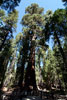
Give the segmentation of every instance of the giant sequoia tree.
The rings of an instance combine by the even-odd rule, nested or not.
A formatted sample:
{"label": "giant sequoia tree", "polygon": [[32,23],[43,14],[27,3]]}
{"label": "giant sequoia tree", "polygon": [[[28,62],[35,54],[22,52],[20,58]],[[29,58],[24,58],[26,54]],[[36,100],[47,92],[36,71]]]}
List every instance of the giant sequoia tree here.
{"label": "giant sequoia tree", "polygon": [[[43,34],[43,31],[44,27],[51,17],[52,16],[52,12],[51,11],[47,11],[47,12],[44,16],[43,11],[44,9],[40,7],[36,4],[31,4],[31,5],[27,7],[25,11],[26,13],[23,17],[21,23],[23,26],[23,38],[24,36],[23,43],[23,49],[21,51],[23,61],[22,68],[20,69],[24,68],[25,64],[25,62],[27,62],[27,66],[25,76],[25,86],[28,87],[31,85],[32,86],[34,87],[32,88],[36,88],[36,84],[35,73],[35,50],[37,50],[37,48],[42,48],[42,46],[45,50],[45,46],[48,46],[45,44],[45,40],[48,40],[44,37],[47,35]],[[19,82],[21,87],[22,83],[23,80],[22,77],[23,77],[22,72],[21,70],[21,74]]]}
{"label": "giant sequoia tree", "polygon": [[42,33],[44,23],[43,8],[41,8],[36,4],[31,4],[31,6],[28,6],[26,9],[26,15],[23,16],[25,17],[23,17],[21,22],[24,27],[23,30],[24,35],[28,35],[29,39],[28,42],[29,40],[29,55],[28,64],[26,72],[25,80],[25,84],[27,87],[31,85],[34,87],[32,88],[36,88],[36,84],[35,73],[35,52],[36,40],[39,39],[39,41],[42,37],[43,36]]}

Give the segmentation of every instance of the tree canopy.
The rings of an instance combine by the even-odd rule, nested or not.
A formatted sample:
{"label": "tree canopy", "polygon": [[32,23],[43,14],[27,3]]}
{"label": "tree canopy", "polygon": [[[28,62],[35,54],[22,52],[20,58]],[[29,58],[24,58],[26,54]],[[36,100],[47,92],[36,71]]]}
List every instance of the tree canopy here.
{"label": "tree canopy", "polygon": [[[30,95],[30,94],[35,96],[36,92],[39,97],[41,91],[41,96],[42,98],[42,94],[44,99],[49,97],[51,100],[57,97],[57,99],[59,99],[61,92],[65,94],[67,90],[67,13],[66,8],[64,9],[58,9],[53,12],[50,10],[49,10],[44,13],[44,8],[40,7],[38,4],[34,3],[33,3],[27,7],[26,7],[24,16],[22,16],[21,23],[20,23],[22,26],[22,31],[20,31],[14,38],[14,34],[16,33],[17,24],[18,20],[18,11],[14,8],[19,4],[21,0],[1,0],[0,5],[0,50],[0,89],[1,95],[0,99],[2,100],[7,98],[9,100],[10,98],[14,100],[15,99],[22,99],[23,96]],[[3,88],[7,88],[7,92],[3,91]],[[11,97],[11,96],[15,96],[16,93],[17,95],[18,93],[17,98]],[[67,2],[66,0],[62,0],[64,1],[66,7]],[[10,94],[6,96],[4,93]],[[58,97],[56,96],[58,93]],[[43,90],[43,94],[42,92]],[[45,92],[45,96],[44,94]]]}
{"label": "tree canopy", "polygon": [[1,0],[0,2],[0,6],[6,10],[10,12],[11,11],[13,11],[16,6],[18,6],[21,0]]}

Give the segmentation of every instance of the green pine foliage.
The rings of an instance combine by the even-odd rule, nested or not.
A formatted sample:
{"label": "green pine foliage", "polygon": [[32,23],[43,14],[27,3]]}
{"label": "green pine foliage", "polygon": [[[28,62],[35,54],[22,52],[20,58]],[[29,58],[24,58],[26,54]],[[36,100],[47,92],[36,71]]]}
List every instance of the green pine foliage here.
{"label": "green pine foliage", "polygon": [[[0,4],[3,8],[10,12],[6,14],[4,10],[0,9],[0,88],[2,88],[2,86],[6,86],[9,87],[17,85],[21,87],[22,87],[23,83],[25,84],[25,87],[28,86],[27,88],[32,85],[35,89],[36,87],[36,85],[41,85],[41,84],[47,89],[53,89],[51,88],[58,89],[63,89],[67,88],[67,82],[66,78],[67,74],[67,16],[66,12],[67,13],[66,9],[57,9],[53,14],[51,10],[48,10],[44,15],[44,9],[38,5],[39,4],[34,3],[27,7],[25,11],[25,15],[23,17],[21,21],[22,28],[22,32],[18,33],[15,39],[13,37],[13,33],[16,32],[18,16],[18,11],[17,11],[13,8],[16,7],[20,1],[21,0],[14,1],[16,0],[0,0],[2,1]],[[51,50],[48,45],[50,41],[51,38],[52,40],[52,44],[53,46]],[[63,0],[63,2],[67,3],[66,0]],[[11,1],[11,5],[10,3]],[[36,71],[36,75],[35,73]]]}
{"label": "green pine foliage", "polygon": [[[47,88],[50,89],[52,88],[52,86],[56,88],[58,88],[58,86],[61,90],[61,87],[65,87],[64,86],[63,74],[62,69],[63,65],[62,58],[57,46],[53,49],[55,50],[48,49],[48,51],[45,57],[45,63],[43,68],[42,71],[44,83],[45,83]],[[61,64],[61,62],[62,62],[62,63]]]}

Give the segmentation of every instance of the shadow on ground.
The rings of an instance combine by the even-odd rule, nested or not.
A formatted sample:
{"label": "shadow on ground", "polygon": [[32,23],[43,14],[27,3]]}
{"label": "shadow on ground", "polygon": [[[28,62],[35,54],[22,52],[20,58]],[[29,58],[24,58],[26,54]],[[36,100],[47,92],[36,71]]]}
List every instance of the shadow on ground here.
{"label": "shadow on ground", "polygon": [[59,91],[54,90],[48,91],[37,91],[39,90],[33,91],[29,91],[25,90],[21,91],[23,90],[18,87],[14,87],[16,88],[12,88],[7,91],[6,92],[1,90],[0,93],[0,100],[67,100],[67,93],[65,91],[61,91],[57,90]]}

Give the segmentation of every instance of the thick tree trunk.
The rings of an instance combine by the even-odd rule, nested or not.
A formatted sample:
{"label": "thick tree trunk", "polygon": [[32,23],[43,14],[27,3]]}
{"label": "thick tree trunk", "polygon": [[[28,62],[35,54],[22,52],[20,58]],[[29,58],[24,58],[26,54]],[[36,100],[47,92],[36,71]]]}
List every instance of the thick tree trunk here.
{"label": "thick tree trunk", "polygon": [[33,40],[31,43],[30,51],[30,55],[27,69],[26,69],[25,82],[25,86],[28,88],[30,88],[31,85],[33,89],[36,89],[36,84],[35,71],[35,46],[33,44]]}
{"label": "thick tree trunk", "polygon": [[2,88],[4,81],[5,77],[5,73],[7,69],[7,66],[9,58],[6,58],[1,66],[2,66],[0,69],[0,88]]}
{"label": "thick tree trunk", "polygon": [[[30,54],[30,60],[29,58],[28,66],[26,72],[25,81],[25,85],[28,89],[29,86],[32,86],[34,90],[36,88],[36,84],[35,73],[35,50],[36,49],[31,48],[32,54],[31,56]],[[32,50],[33,49],[33,52]]]}
{"label": "thick tree trunk", "polygon": [[18,85],[19,87],[23,87],[22,82],[23,82],[24,70],[24,66],[25,62],[23,62],[23,63],[20,69],[19,68],[20,72],[19,74],[20,74]]}
{"label": "thick tree trunk", "polygon": [[18,86],[20,87],[24,87],[23,84],[24,86],[23,80],[24,82],[24,75],[25,63],[26,63],[28,58],[27,59],[28,54],[29,44],[28,42],[29,38],[27,35],[23,40],[23,49],[21,49],[20,54],[21,56],[22,54],[22,58],[20,58],[21,62],[22,62],[20,67],[17,67],[16,78],[17,80],[18,78]]}

